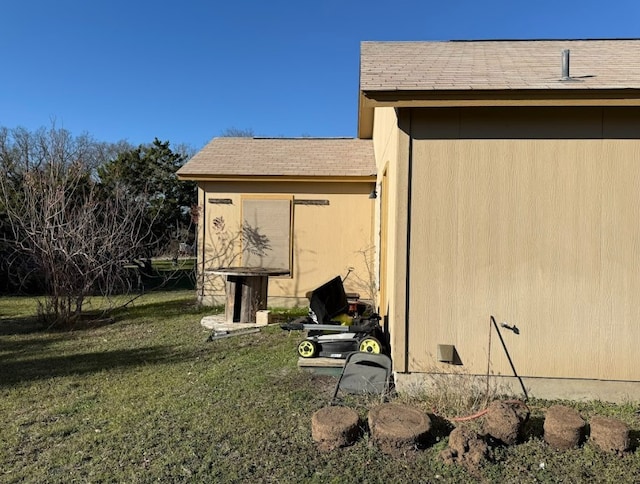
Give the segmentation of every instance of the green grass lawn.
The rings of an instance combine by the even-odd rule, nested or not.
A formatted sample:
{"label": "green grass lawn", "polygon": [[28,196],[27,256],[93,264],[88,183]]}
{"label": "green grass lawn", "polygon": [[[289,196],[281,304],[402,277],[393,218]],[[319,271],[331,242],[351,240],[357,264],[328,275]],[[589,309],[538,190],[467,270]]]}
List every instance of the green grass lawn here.
{"label": "green grass lawn", "polygon": [[[311,414],[328,403],[336,381],[297,370],[296,346],[302,335],[285,332],[275,325],[254,334],[207,342],[208,331],[199,325],[200,317],[211,312],[195,306],[192,291],[148,294],[117,315],[113,323],[71,332],[49,332],[33,329],[34,299],[0,298],[0,482],[411,482],[467,482],[477,480],[458,467],[446,467],[437,456],[446,446],[446,436],[411,459],[393,458],[381,454],[364,436],[352,447],[325,453],[318,452],[311,438]],[[580,449],[559,453],[549,449],[534,431],[525,443],[496,451],[496,460],[480,469],[482,479],[489,482],[640,482],[640,450],[621,457],[600,453],[588,443]],[[634,405],[613,406],[596,402],[577,405],[584,417],[596,414],[616,416],[628,422],[637,437],[640,421]],[[346,401],[364,417],[372,400],[352,398]],[[533,402],[534,417],[552,402]],[[411,402],[429,410],[428,400]]]}

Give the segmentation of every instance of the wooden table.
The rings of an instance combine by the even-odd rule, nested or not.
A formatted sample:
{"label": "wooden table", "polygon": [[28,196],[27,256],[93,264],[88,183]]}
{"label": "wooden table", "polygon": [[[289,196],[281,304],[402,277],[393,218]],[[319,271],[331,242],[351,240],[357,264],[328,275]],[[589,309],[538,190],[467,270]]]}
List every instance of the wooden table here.
{"label": "wooden table", "polygon": [[255,323],[257,311],[267,308],[268,280],[269,276],[289,275],[289,271],[281,269],[269,268],[241,267],[229,267],[210,270],[205,271],[208,273],[225,276],[226,280],[225,289],[226,298],[225,303],[225,320],[229,323]]}

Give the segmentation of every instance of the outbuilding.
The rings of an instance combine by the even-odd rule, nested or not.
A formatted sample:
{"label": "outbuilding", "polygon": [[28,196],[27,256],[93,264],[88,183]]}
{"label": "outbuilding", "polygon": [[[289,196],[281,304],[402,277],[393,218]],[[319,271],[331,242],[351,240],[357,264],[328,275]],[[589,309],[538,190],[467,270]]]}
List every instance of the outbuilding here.
{"label": "outbuilding", "polygon": [[203,304],[222,304],[225,299],[224,279],[215,273],[216,269],[231,267],[263,267],[286,271],[288,275],[269,278],[269,306],[286,307],[309,304],[305,294],[338,275],[347,278],[344,282],[346,290],[370,299],[375,297],[375,274],[373,236],[376,169],[372,140],[340,138],[280,138],[216,137],[178,171],[179,178],[197,181],[199,214],[197,260],[199,278],[198,297]]}

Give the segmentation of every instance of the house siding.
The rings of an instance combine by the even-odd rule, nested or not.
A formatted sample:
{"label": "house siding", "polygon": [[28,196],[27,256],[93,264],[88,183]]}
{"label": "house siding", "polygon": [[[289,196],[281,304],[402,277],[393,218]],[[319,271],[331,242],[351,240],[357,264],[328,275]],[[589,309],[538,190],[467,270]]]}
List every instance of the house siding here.
{"label": "house siding", "polygon": [[[404,320],[404,300],[402,290],[397,282],[405,279],[404,273],[405,263],[397,264],[398,250],[405,248],[406,232],[406,190],[399,182],[406,180],[406,174],[402,175],[406,165],[400,162],[402,158],[400,146],[408,147],[408,136],[400,129],[398,114],[395,108],[375,108],[374,116],[373,141],[377,164],[379,200],[376,216],[376,236],[378,240],[378,256],[379,288],[377,305],[385,328],[388,332],[391,348],[403,347],[405,343],[404,326],[391,324],[392,321]],[[396,354],[395,364],[398,368],[403,365],[402,352]]]}
{"label": "house siding", "polygon": [[[396,371],[407,373],[447,373],[456,369],[437,361],[437,344],[454,344],[466,374],[512,375],[511,367],[496,337],[490,351],[490,315],[519,328],[519,334],[501,330],[518,375],[527,378],[640,382],[640,369],[633,363],[640,332],[640,155],[640,111],[636,108],[544,108],[524,109],[480,109],[413,109],[404,127],[411,138],[410,166],[404,188],[411,187],[408,235],[408,308],[404,319],[400,310],[391,322],[392,334],[407,326],[406,341],[392,346]],[[397,183],[399,194],[404,189],[402,180]]]}

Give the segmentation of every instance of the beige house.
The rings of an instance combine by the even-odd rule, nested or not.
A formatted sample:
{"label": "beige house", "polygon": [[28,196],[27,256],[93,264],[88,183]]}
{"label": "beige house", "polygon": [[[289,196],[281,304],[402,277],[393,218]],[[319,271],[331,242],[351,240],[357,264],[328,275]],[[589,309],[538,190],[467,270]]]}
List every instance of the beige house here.
{"label": "beige house", "polygon": [[[640,337],[640,40],[573,41],[364,42],[361,47],[358,140],[308,140],[214,139],[180,171],[181,178],[198,180],[202,217],[198,263],[202,270],[219,265],[253,263],[256,254],[241,250],[242,221],[265,230],[278,258],[266,262],[291,269],[291,277],[274,280],[269,289],[270,305],[303,303],[305,292],[351,266],[355,268],[347,289],[373,294],[389,329],[396,384],[400,390],[461,373],[520,391],[522,384],[532,396],[558,398],[640,399],[640,366],[636,363]],[[200,296],[205,299],[221,295],[221,287],[205,283]],[[509,326],[500,328],[506,352],[489,317]],[[375,185],[378,198],[368,198]]]}
{"label": "beige house", "polygon": [[489,317],[509,326],[500,330],[514,367],[530,395],[542,397],[599,398],[605,400],[640,399],[640,365],[636,364],[640,339],[640,40],[596,41],[364,42],[361,49],[359,137],[373,140],[381,195],[379,209],[381,263],[379,305],[389,320],[393,362],[399,388],[434,380],[434,376],[462,372],[521,388]]}
{"label": "beige house", "polygon": [[223,304],[225,291],[223,278],[210,271],[223,267],[267,267],[288,271],[290,275],[269,278],[269,306],[284,307],[309,304],[305,294],[338,275],[346,276],[345,289],[370,299],[375,298],[375,249],[373,245],[375,201],[369,197],[375,187],[376,169],[372,141],[356,139],[278,138],[222,138],[214,138],[178,172],[180,179],[197,180],[200,212],[197,256],[198,272],[201,278],[198,290],[200,300],[206,304]]}

